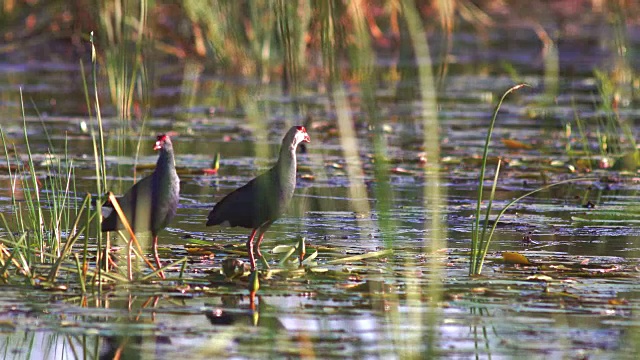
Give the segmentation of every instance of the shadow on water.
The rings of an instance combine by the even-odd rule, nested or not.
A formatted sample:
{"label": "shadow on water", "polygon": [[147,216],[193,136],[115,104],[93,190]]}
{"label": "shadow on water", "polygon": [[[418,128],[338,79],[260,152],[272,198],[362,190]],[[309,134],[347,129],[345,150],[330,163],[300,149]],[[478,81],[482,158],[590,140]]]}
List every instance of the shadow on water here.
{"label": "shadow on water", "polygon": [[[95,6],[104,17],[98,40],[98,87],[104,131],[107,188],[119,195],[152,170],[157,158],[151,147],[156,133],[172,131],[182,196],[177,217],[160,236],[160,254],[164,264],[185,261],[166,270],[169,279],[125,283],[117,277],[98,280],[81,268],[101,266],[94,234],[82,235],[55,280],[47,277],[51,259],[36,262],[52,244],[23,252],[14,251],[36,234],[37,223],[25,225],[27,237],[17,231],[20,214],[30,212],[34,184],[40,183],[41,208],[47,220],[57,217],[54,193],[62,192],[73,168],[72,210],[78,211],[86,193],[98,195],[93,130],[96,105],[85,97],[81,72],[92,68],[85,44],[46,43],[52,58],[44,58],[28,41],[23,48],[0,45],[0,120],[9,158],[0,177],[0,207],[9,227],[3,225],[0,270],[6,287],[0,296],[0,352],[6,358],[187,358],[354,357],[362,358],[625,357],[638,347],[638,193],[635,127],[638,79],[631,54],[639,50],[640,35],[632,15],[639,9],[600,8],[592,1],[588,15],[577,20],[561,14],[577,12],[562,1],[554,5],[558,21],[541,9],[503,7],[503,12],[467,1],[390,3],[388,7],[366,6],[361,2],[302,3],[261,1],[236,5],[224,3],[206,8],[142,7],[121,18],[115,5]],[[312,140],[298,155],[298,185],[290,210],[267,232],[262,248],[271,270],[262,267],[256,308],[251,307],[245,263],[246,228],[206,228],[206,214],[218,200],[274,164],[285,128],[304,124]],[[541,191],[515,204],[498,223],[482,276],[468,277],[470,241],[484,139],[497,94],[522,81],[534,88],[514,95],[502,108],[491,148],[485,186],[488,190],[499,157],[503,163],[492,204],[498,210],[518,196],[551,183],[587,174],[598,179],[567,184]],[[42,232],[44,238],[72,239],[75,229]],[[24,92],[28,143],[24,139],[18,87]],[[124,242],[113,240],[114,262],[123,264]],[[301,237],[306,238],[304,268],[296,266]],[[38,24],[46,6],[36,1],[31,20]],[[5,5],[1,13],[11,25],[19,16]],[[217,152],[222,156],[216,174],[207,173]],[[173,22],[187,24],[170,36],[164,32]],[[11,31],[7,37],[42,38]],[[513,263],[518,254],[527,260]],[[138,273],[149,272],[140,263]]]}

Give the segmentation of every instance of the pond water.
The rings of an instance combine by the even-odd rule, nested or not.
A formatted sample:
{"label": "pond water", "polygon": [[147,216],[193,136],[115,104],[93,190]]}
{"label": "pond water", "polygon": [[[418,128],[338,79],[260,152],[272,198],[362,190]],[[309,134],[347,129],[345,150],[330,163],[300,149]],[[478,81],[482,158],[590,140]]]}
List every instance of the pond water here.
{"label": "pond water", "polygon": [[[155,60],[148,64],[153,73],[148,120],[133,119],[127,133],[105,95],[103,102],[109,189],[119,195],[152,169],[157,157],[152,148],[156,133],[171,131],[181,180],[181,201],[176,219],[160,235],[160,255],[166,264],[186,258],[186,266],[176,265],[167,271],[168,281],[114,284],[100,293],[83,294],[74,277],[61,281],[65,287],[7,285],[0,295],[0,342],[4,358],[217,358],[315,357],[320,358],[634,358],[638,345],[638,234],[636,206],[640,188],[635,167],[607,168],[602,163],[615,155],[600,152],[605,113],[595,69],[610,75],[639,68],[637,57],[620,55],[612,41],[613,25],[581,26],[579,35],[558,39],[551,48],[543,48],[535,32],[496,27],[483,32],[462,28],[453,34],[449,68],[436,97],[441,154],[438,174],[426,170],[424,141],[426,104],[416,95],[421,85],[417,77],[389,80],[396,71],[416,71],[416,63],[407,54],[379,51],[375,61],[376,89],[344,83],[347,103],[312,81],[300,83],[301,95],[294,98],[283,93],[280,84],[263,84],[260,78],[215,72],[198,63]],[[96,193],[93,151],[79,62],[90,68],[88,52],[72,57],[55,49],[48,57],[28,47],[0,55],[0,121],[8,143],[23,157],[27,153],[20,110],[20,87],[25,100],[27,131],[38,177],[65,176],[47,171],[48,153],[63,154],[65,146],[74,166],[77,198]],[[218,274],[225,260],[235,258],[245,261],[244,246],[249,230],[241,228],[205,227],[207,214],[217,201],[273,164],[285,129],[298,123],[306,126],[312,141],[298,155],[298,185],[290,210],[268,230],[262,248],[274,272],[262,279],[255,310],[250,309],[246,277],[231,281]],[[497,156],[505,159],[495,194],[494,208],[498,210],[517,197],[546,184],[577,177],[591,178],[541,191],[518,202],[501,218],[481,277],[468,276],[468,258],[481,155],[492,112],[503,91],[521,81],[532,85],[509,96],[500,111],[490,151],[491,161],[485,185],[488,194]],[[278,245],[292,245],[305,236],[308,255],[318,250],[314,265],[304,270],[277,265],[280,254],[270,253]],[[628,88],[621,85],[616,115],[636,133],[638,78]],[[0,205],[10,222],[14,220],[9,174],[0,176]],[[502,251],[522,252],[535,264],[528,267],[504,264]],[[379,178],[374,141],[382,137],[389,171]],[[626,52],[640,52],[640,30],[635,26],[626,27]],[[366,90],[372,90],[380,123],[372,123],[367,112]],[[352,121],[353,137],[339,123],[344,111]],[[218,174],[206,174],[217,152],[221,156]],[[341,261],[347,256],[376,253],[368,259]],[[432,36],[431,48],[443,48],[442,37]],[[439,197],[425,190],[437,180]],[[585,171],[586,158],[595,158],[593,171]],[[294,115],[293,104],[305,110],[304,115]],[[516,147],[499,139],[511,139],[522,143]],[[346,151],[349,143],[356,143],[354,152]],[[15,229],[2,228],[5,237]]]}

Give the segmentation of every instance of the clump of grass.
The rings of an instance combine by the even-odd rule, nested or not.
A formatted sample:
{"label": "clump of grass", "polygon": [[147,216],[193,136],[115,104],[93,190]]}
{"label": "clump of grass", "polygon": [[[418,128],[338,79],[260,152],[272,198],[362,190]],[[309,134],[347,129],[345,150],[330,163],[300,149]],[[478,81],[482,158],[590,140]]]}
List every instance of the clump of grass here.
{"label": "clump of grass", "polygon": [[[47,158],[42,165],[47,176],[41,176],[37,171],[26,130],[27,124],[22,103],[26,160],[24,164],[17,154],[13,160],[9,150],[9,145],[3,130],[0,126],[0,136],[2,140],[10,181],[13,210],[9,221],[2,215],[3,226],[9,231],[5,238],[0,239],[0,263],[1,269],[0,276],[7,283],[30,283],[53,284],[64,265],[63,259],[67,259],[73,246],[84,233],[85,228],[80,226],[83,218],[88,211],[88,219],[95,217],[96,210],[90,207],[90,196],[86,197],[80,206],[75,188],[75,165],[68,155],[66,141],[64,154],[56,154],[51,144]],[[82,289],[86,290],[83,279],[81,279]]]}
{"label": "clump of grass", "polygon": [[111,100],[123,122],[122,126],[123,132],[130,127],[128,120],[132,117],[133,103],[136,97],[140,100],[148,99],[145,86],[147,74],[144,61],[144,52],[148,42],[147,21],[149,6],[149,0],[142,0],[138,2],[99,2],[98,7],[101,33],[99,33],[104,44],[104,57],[101,63],[105,67],[108,87]]}
{"label": "clump of grass", "polygon": [[[565,148],[566,153],[572,160],[574,167],[579,170],[590,171],[599,166],[603,168],[612,167],[618,170],[636,170],[640,164],[640,156],[632,129],[628,122],[619,114],[619,91],[609,75],[595,69],[594,74],[598,84],[598,93],[599,99],[594,100],[597,112],[593,122],[581,118],[575,103],[573,104],[574,112],[573,122],[566,125],[566,132],[567,144]],[[594,133],[596,144],[592,146],[594,139],[588,135]],[[581,144],[577,149],[573,147],[574,142]],[[574,124],[577,131],[573,132]]]}
{"label": "clump of grass", "polygon": [[527,85],[525,84],[518,84],[505,91],[495,108],[492,119],[490,123],[483,151],[482,163],[479,176],[475,218],[472,229],[470,275],[479,275],[493,234],[493,228],[487,237],[490,214],[500,169],[501,161],[498,162],[494,177],[483,224],[480,224],[483,195],[485,173],[486,173],[488,153],[490,145],[492,133],[496,122],[499,110],[507,95]]}
{"label": "clump of grass", "polygon": [[[68,278],[69,274],[75,273],[79,278],[78,282],[83,292],[87,291],[86,281],[100,272],[100,267],[90,271],[89,263],[88,242],[89,237],[95,238],[95,225],[91,234],[90,230],[92,221],[97,218],[99,211],[91,206],[91,196],[87,195],[80,204],[75,189],[75,165],[69,158],[66,146],[63,155],[55,154],[50,148],[49,158],[44,165],[47,176],[38,175],[26,132],[24,140],[26,155],[24,164],[18,155],[12,160],[4,130],[0,129],[0,136],[2,140],[9,172],[13,210],[9,222],[3,214],[2,219],[4,227],[9,230],[5,238],[0,239],[0,277],[7,283],[28,283],[34,285],[38,283],[44,286],[52,286],[60,280]],[[70,257],[75,245],[83,236],[85,240],[83,256]],[[23,120],[26,130],[26,117],[23,112]]]}
{"label": "clump of grass", "polygon": [[488,201],[483,220],[481,225],[484,180],[491,137],[500,108],[505,99],[510,93],[528,85],[526,84],[519,84],[510,88],[503,94],[494,111],[485,143],[478,184],[477,202],[474,222],[472,228],[472,232],[469,274],[473,276],[481,274],[484,261],[488,252],[489,246],[498,223],[500,219],[511,206],[528,196],[555,186],[573,182],[595,180],[595,178],[577,178],[560,181],[543,186],[528,192],[514,199],[508,203],[500,210],[495,219],[490,229],[489,222],[490,217],[501,164],[499,159],[492,183],[491,191]]}
{"label": "clump of grass", "polygon": [[[10,181],[13,210],[9,221],[4,215],[0,216],[5,228],[9,230],[5,238],[0,238],[0,281],[7,283],[28,283],[33,285],[52,286],[68,281],[72,277],[77,277],[82,292],[95,291],[100,292],[104,283],[133,280],[131,265],[127,267],[125,276],[110,270],[109,261],[110,244],[101,232],[101,205],[105,199],[103,195],[107,188],[105,154],[105,139],[99,101],[95,45],[91,35],[93,72],[93,96],[90,95],[82,67],[87,105],[89,113],[95,172],[96,206],[92,205],[92,196],[88,194],[82,198],[77,195],[75,176],[76,165],[69,156],[66,140],[62,154],[56,151],[45,128],[49,149],[46,160],[39,164],[34,161],[27,130],[27,118],[22,100],[22,114],[24,129],[24,149],[18,150],[8,142],[1,126],[0,135],[3,145]],[[128,243],[129,258],[132,250],[140,258],[144,259],[143,253],[131,231]],[[161,271],[150,266],[152,273],[145,276],[145,280]],[[96,239],[96,246],[90,245],[89,239]],[[95,247],[95,254],[91,254],[91,247]],[[22,156],[18,155],[20,150],[26,153]],[[77,252],[79,245],[82,251]],[[47,174],[43,177],[41,171]]]}

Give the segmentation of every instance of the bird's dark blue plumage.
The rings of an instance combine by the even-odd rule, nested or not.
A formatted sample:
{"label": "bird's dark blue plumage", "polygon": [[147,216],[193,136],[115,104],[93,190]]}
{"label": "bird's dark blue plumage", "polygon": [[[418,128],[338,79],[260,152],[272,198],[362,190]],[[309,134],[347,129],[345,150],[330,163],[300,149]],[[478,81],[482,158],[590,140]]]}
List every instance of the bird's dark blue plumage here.
{"label": "bird's dark blue plumage", "polygon": [[[167,226],[176,215],[179,201],[180,181],[175,168],[174,153],[172,143],[168,135],[159,135],[153,150],[159,150],[159,155],[154,172],[136,183],[123,195],[117,200],[133,230],[137,233],[151,232],[154,239],[153,249],[156,260],[159,266],[159,259],[157,253],[157,234]],[[123,230],[124,226],[116,212],[112,211],[102,222],[102,231],[108,231]]]}
{"label": "bird's dark blue plumage", "polygon": [[274,221],[278,219],[287,208],[293,195],[296,185],[296,147],[302,142],[311,142],[304,126],[293,126],[287,133],[283,139],[277,163],[270,169],[229,194],[216,204],[208,216],[207,226],[227,224],[233,227],[237,226],[254,229],[247,243],[250,260],[252,264],[252,270],[255,270],[255,260],[253,256],[253,240],[257,232],[259,238],[256,248],[256,252],[260,258],[259,246],[264,234]]}

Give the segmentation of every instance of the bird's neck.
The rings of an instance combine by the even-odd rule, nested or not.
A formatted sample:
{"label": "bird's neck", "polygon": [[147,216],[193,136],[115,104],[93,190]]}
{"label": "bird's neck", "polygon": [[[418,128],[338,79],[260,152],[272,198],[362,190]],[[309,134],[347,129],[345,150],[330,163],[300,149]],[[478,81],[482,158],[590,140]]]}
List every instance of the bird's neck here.
{"label": "bird's neck", "polygon": [[296,164],[296,144],[283,144],[281,147],[278,162],[280,167],[285,167],[293,165],[295,168]]}
{"label": "bird's neck", "polygon": [[175,161],[172,150],[161,150],[156,164],[156,169],[175,169]]}

